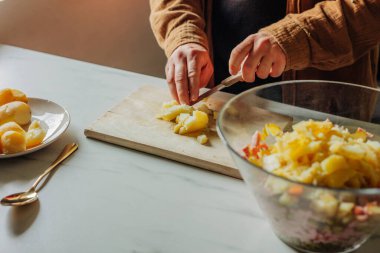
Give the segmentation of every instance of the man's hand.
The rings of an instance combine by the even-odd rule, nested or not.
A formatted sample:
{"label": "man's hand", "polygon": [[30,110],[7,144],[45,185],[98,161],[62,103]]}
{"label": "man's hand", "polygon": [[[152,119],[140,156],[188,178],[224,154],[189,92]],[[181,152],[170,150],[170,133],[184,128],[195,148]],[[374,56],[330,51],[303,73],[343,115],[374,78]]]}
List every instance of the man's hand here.
{"label": "man's hand", "polygon": [[249,36],[232,50],[229,61],[229,69],[231,74],[235,76],[241,68],[243,80],[247,82],[253,82],[256,76],[262,79],[266,79],[269,75],[272,77],[278,77],[283,73],[286,63],[286,58],[284,53],[278,44],[272,41],[271,40],[269,35],[259,32],[260,33],[253,34]]}
{"label": "man's hand", "polygon": [[195,101],[199,95],[199,89],[206,86],[210,79],[213,73],[213,66],[208,51],[201,45],[194,43],[188,43],[190,44],[185,44],[177,48],[168,59],[165,70],[167,80],[172,97],[182,104],[189,104],[190,100]]}

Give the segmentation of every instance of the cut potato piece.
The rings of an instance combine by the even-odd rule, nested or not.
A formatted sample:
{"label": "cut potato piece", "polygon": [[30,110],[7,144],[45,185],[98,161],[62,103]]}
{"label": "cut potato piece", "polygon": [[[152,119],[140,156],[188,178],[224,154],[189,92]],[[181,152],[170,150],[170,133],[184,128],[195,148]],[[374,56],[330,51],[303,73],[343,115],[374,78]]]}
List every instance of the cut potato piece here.
{"label": "cut potato piece", "polygon": [[175,119],[176,117],[182,113],[187,113],[191,114],[194,109],[190,106],[186,105],[174,105],[170,107],[166,107],[157,117],[162,119],[166,121],[171,121]]}
{"label": "cut potato piece", "polygon": [[195,109],[199,111],[201,111],[207,114],[212,114],[212,112],[205,103],[199,103],[199,104]]}
{"label": "cut potato piece", "polygon": [[201,144],[203,145],[207,143],[208,142],[208,138],[205,134],[201,134],[203,135],[199,135],[197,138],[197,141]]}
{"label": "cut potato piece", "polygon": [[14,101],[0,106],[0,125],[9,122],[13,121],[18,124],[20,125],[24,125],[30,123],[31,117],[31,110],[28,104],[18,101]]}
{"label": "cut potato piece", "polygon": [[20,101],[26,103],[28,102],[28,100],[26,96],[22,91],[14,89],[7,88],[5,89],[0,90],[0,106],[15,101]]}
{"label": "cut potato piece", "polygon": [[191,116],[189,113],[182,113],[176,117],[176,122],[177,124],[181,122],[184,122],[187,118]]}
{"label": "cut potato piece", "polygon": [[[37,120],[33,121],[29,126],[28,125],[31,121],[32,115],[30,106],[27,104],[28,98],[21,90],[7,88],[0,90],[0,153],[11,154],[24,151],[28,148],[31,148],[41,144],[46,135],[46,131]],[[28,132],[23,130],[28,126]]]}
{"label": "cut potato piece", "polygon": [[179,130],[179,134],[185,134],[202,130],[206,128],[208,124],[208,115],[205,113],[201,111],[194,111],[192,115],[188,117],[186,117],[183,121],[179,121],[178,124],[181,126]]}
{"label": "cut potato piece", "polygon": [[23,134],[25,134],[25,132],[23,128],[21,128],[21,126],[16,123],[12,121],[13,122],[8,122],[1,125],[0,126],[0,138],[5,132],[13,130],[14,131],[19,132]]}
{"label": "cut potato piece", "polygon": [[326,174],[330,174],[335,172],[336,171],[348,168],[348,164],[344,156],[338,155],[332,154],[334,155],[331,155],[322,161],[321,166],[323,170]]}
{"label": "cut potato piece", "polygon": [[1,137],[5,132],[9,131],[13,131],[18,132],[24,135],[25,133],[24,129],[20,127],[17,123],[13,122],[10,122],[0,125],[0,152],[1,154],[3,149],[2,146]]}
{"label": "cut potato piece", "polygon": [[5,154],[11,154],[24,151],[26,150],[26,145],[25,134],[23,134],[19,132],[11,130],[6,132],[1,136],[1,140],[2,152]]}
{"label": "cut potato piece", "polygon": [[39,121],[35,120],[30,125],[26,134],[26,148],[30,148],[38,145],[41,144],[46,135],[46,131],[42,128]]}
{"label": "cut potato piece", "polygon": [[194,107],[186,105],[180,105],[175,101],[171,101],[163,104],[161,108],[161,112],[156,116],[157,118],[172,122],[175,121],[176,124],[173,128],[174,133],[190,136],[196,137],[199,143],[204,144],[208,142],[208,138],[205,134],[209,128],[209,114],[211,118],[214,112],[208,108],[206,104],[201,104],[196,106],[196,110]]}

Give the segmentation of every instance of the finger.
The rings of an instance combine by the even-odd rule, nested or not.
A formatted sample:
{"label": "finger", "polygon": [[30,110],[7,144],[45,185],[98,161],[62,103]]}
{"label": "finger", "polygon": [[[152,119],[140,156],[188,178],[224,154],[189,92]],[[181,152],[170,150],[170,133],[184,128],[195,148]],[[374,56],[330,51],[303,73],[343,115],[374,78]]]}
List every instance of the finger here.
{"label": "finger", "polygon": [[203,67],[201,71],[200,82],[200,88],[206,87],[210,80],[214,71],[213,65],[212,64],[210,60],[204,67]]}
{"label": "finger", "polygon": [[175,69],[175,65],[171,64],[167,64],[165,71],[166,71],[166,78],[168,85],[170,93],[173,99],[175,99],[179,104],[179,99],[178,97],[177,90],[174,77]]}
{"label": "finger", "polygon": [[242,66],[242,77],[244,81],[249,82],[254,82],[256,73],[260,60],[262,56],[261,54],[257,54],[257,50],[256,52],[255,49],[252,49],[248,56],[245,60]]}
{"label": "finger", "polygon": [[254,63],[254,59],[253,48],[244,61],[242,65],[242,77],[245,82],[253,82],[255,79],[255,74],[257,67],[257,62],[255,66]]}
{"label": "finger", "polygon": [[283,72],[285,68],[285,64],[281,64],[280,62],[274,62],[272,66],[272,68],[270,74],[271,77],[279,77]]}
{"label": "finger", "polygon": [[273,77],[279,77],[284,71],[286,64],[286,60],[284,58],[278,57],[274,60],[270,74]]}
{"label": "finger", "polygon": [[176,65],[174,77],[179,101],[181,104],[189,104],[189,97],[188,82],[186,62],[180,62],[180,63]]}
{"label": "finger", "polygon": [[188,60],[187,65],[188,86],[189,86],[190,95],[189,95],[191,100],[194,101],[198,98],[199,95],[200,81],[201,65],[196,57]]}
{"label": "finger", "polygon": [[272,57],[271,57],[268,55],[262,58],[259,64],[258,68],[256,72],[256,74],[259,78],[264,79],[268,78],[270,72],[272,67],[273,62]]}
{"label": "finger", "polygon": [[259,64],[261,59],[263,58],[263,56],[269,52],[270,46],[268,43],[264,43],[261,41],[256,41],[253,46],[253,50],[252,50],[243,64],[242,69],[242,76],[244,81],[249,82],[253,82],[255,79],[255,75]]}
{"label": "finger", "polygon": [[251,35],[250,35],[233,49],[230,56],[229,63],[229,70],[231,75],[233,75],[237,74],[240,69],[240,66],[251,50],[253,46],[255,36]]}

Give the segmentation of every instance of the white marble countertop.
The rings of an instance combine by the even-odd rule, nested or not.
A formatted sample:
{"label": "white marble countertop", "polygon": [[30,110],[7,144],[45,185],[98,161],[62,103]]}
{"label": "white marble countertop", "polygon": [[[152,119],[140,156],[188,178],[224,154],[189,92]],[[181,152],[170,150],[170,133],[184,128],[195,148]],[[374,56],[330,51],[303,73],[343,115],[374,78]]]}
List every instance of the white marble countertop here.
{"label": "white marble countertop", "polygon": [[[76,153],[63,163],[40,193],[40,201],[32,205],[18,208],[0,207],[0,252],[34,253],[47,252],[63,253],[72,252],[133,252],[137,253],[146,252],[244,252],[277,253],[296,252],[278,240],[242,181],[206,171],[147,154],[86,138],[83,133],[84,128],[139,86],[145,84],[165,86],[165,80],[156,78],[18,48],[0,45],[0,88],[11,87],[24,91],[28,96],[49,99],[65,107],[71,114],[71,124],[65,134],[48,147],[23,157],[0,160],[0,196],[27,189],[38,175],[48,166],[66,143],[77,140],[80,147]],[[380,231],[356,252],[378,253],[380,248]]]}

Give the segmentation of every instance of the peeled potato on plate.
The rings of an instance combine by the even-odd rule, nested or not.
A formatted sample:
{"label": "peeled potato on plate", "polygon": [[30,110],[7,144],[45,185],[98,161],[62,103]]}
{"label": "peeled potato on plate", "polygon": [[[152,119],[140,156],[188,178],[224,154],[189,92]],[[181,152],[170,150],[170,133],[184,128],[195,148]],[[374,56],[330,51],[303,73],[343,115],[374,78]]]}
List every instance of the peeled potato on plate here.
{"label": "peeled potato on plate", "polygon": [[30,148],[39,145],[43,140],[46,135],[46,131],[42,128],[40,122],[35,120],[30,125],[26,134],[26,148]]}
{"label": "peeled potato on plate", "polygon": [[32,117],[31,109],[28,104],[28,99],[24,93],[18,90],[6,88],[6,89],[0,90],[0,153],[11,154],[21,152],[41,144],[46,135],[46,130],[41,125],[39,121],[35,120],[30,124]]}
{"label": "peeled potato on plate", "polygon": [[5,132],[10,131],[14,131],[19,132],[24,134],[25,132],[23,128],[21,126],[14,122],[8,122],[1,125],[0,126],[0,139]]}
{"label": "peeled potato on plate", "polygon": [[9,122],[13,121],[20,125],[24,125],[30,123],[31,119],[31,110],[28,104],[25,103],[20,101],[13,101],[0,106],[0,125]]}
{"label": "peeled potato on plate", "polygon": [[5,150],[4,152],[3,145],[2,136],[6,133],[11,131],[20,133],[21,135],[25,135],[25,133],[24,129],[20,127],[17,123],[13,122],[9,122],[1,125],[0,126],[0,153],[4,153],[8,152],[13,149],[8,147],[10,146],[9,139],[11,143],[12,141],[12,136],[4,137],[5,138],[5,142],[7,142],[5,145]]}
{"label": "peeled potato on plate", "polygon": [[26,141],[25,134],[23,134],[19,132],[11,130],[6,132],[1,136],[2,152],[6,154],[10,154],[25,151],[26,149]]}
{"label": "peeled potato on plate", "polygon": [[15,101],[20,101],[26,103],[28,103],[28,100],[26,95],[21,90],[7,88],[5,89],[0,90],[0,106]]}

